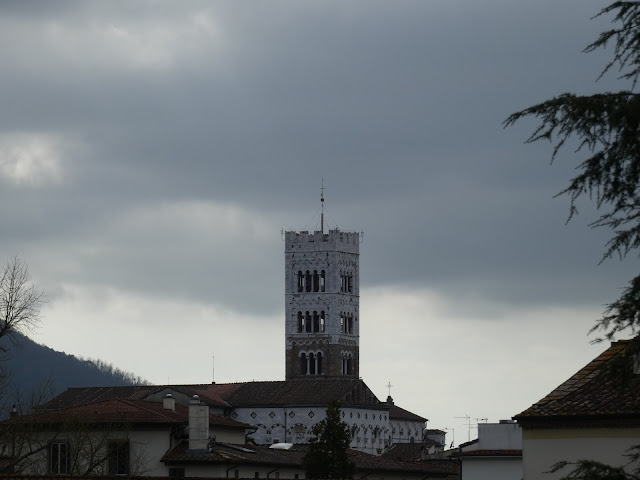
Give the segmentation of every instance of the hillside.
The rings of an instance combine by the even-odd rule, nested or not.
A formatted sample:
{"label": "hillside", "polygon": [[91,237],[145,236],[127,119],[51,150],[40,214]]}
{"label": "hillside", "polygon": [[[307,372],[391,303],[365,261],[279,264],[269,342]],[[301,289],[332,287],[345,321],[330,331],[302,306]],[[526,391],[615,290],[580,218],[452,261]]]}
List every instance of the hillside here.
{"label": "hillside", "polygon": [[[43,391],[48,398],[59,393],[72,386],[106,386],[127,385],[146,382],[131,373],[122,371],[112,366],[98,360],[85,360],[50,348],[32,341],[28,337],[20,336],[18,346],[11,346],[8,352],[0,360],[0,364],[6,376],[0,388],[0,419],[7,416],[7,406],[16,403],[29,403],[33,393]],[[2,345],[8,345],[8,340],[0,339]]]}

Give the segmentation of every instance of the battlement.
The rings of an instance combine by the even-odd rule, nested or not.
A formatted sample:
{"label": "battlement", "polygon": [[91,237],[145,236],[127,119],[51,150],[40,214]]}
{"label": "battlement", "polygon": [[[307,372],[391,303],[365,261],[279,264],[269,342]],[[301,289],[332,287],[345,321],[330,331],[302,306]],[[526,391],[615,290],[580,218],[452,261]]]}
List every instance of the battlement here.
{"label": "battlement", "polygon": [[289,231],[285,232],[285,251],[298,250],[318,250],[331,249],[347,251],[355,253],[359,252],[360,234],[357,232],[344,232],[338,229],[331,229],[327,234],[317,230],[312,233],[308,231]]}

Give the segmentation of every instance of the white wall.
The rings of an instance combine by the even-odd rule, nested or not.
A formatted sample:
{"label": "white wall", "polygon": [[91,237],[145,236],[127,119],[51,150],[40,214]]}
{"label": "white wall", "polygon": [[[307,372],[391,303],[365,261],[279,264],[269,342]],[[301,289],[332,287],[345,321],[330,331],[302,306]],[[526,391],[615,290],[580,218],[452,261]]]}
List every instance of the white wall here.
{"label": "white wall", "polygon": [[404,443],[411,443],[411,439],[412,437],[415,443],[421,443],[423,434],[425,427],[425,423],[421,422],[402,420],[394,420],[396,419],[390,421],[391,433],[391,444]]}
{"label": "white wall", "polygon": [[169,427],[163,430],[130,432],[129,439],[131,452],[132,474],[151,476],[164,476],[168,475],[168,470],[164,464],[160,462],[161,457],[169,450],[171,444]]}
{"label": "white wall", "polygon": [[521,458],[467,458],[463,460],[461,468],[462,475],[461,480],[521,480],[523,475],[522,462]]}
{"label": "white wall", "polygon": [[[25,474],[43,475],[49,473],[49,445],[50,441],[69,443],[71,454],[71,467],[74,473],[83,473],[88,467],[91,456],[106,459],[96,466],[91,474],[102,475],[107,473],[108,465],[106,454],[107,445],[112,441],[128,441],[130,446],[129,469],[131,475],[155,475],[164,476],[168,474],[166,467],[160,462],[160,458],[166,453],[170,446],[170,427],[160,429],[141,431],[111,430],[103,432],[97,432],[92,430],[82,431],[65,431],[49,433],[35,433],[28,438],[32,449],[44,447],[39,453],[26,459],[22,466]],[[25,452],[30,448],[25,445]]]}
{"label": "white wall", "polygon": [[552,480],[561,478],[569,472],[568,468],[554,474],[547,474],[551,466],[560,461],[573,461],[585,459],[595,460],[611,465],[620,466],[627,462],[628,458],[624,457],[625,451],[632,446],[640,444],[640,428],[596,429],[588,429],[548,429],[524,430],[523,439],[523,463],[525,480],[535,480],[541,478]]}
{"label": "white wall", "polygon": [[513,423],[478,423],[478,438],[477,449],[482,450],[518,450],[522,449],[522,430],[519,424]]}
{"label": "white wall", "polygon": [[[304,407],[269,407],[235,408],[232,417],[238,421],[254,425],[258,428],[251,436],[257,444],[270,444],[276,441],[283,443],[307,443],[312,436],[311,428],[326,417],[326,406],[306,406]],[[388,415],[388,410],[384,409],[342,407],[341,412],[341,419],[347,423],[354,434],[350,447],[371,454],[376,454],[385,448],[385,440],[390,434]]]}

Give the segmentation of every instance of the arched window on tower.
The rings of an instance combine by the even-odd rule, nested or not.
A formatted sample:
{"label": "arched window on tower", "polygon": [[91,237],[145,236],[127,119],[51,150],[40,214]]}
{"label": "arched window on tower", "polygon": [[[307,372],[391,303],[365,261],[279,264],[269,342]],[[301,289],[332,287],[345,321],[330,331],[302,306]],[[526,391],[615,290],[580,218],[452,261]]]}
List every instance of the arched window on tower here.
{"label": "arched window on tower", "polygon": [[325,278],[325,270],[321,270],[320,277],[320,290],[321,292],[325,292],[325,283],[326,279]]}
{"label": "arched window on tower", "polygon": [[298,325],[297,331],[300,333],[304,331],[305,325],[304,319],[303,315],[301,311],[298,311],[297,315]]}
{"label": "arched window on tower", "polygon": [[299,292],[303,292],[304,288],[304,276],[302,271],[300,269],[297,274],[297,291]]}
{"label": "arched window on tower", "polygon": [[352,356],[351,352],[343,352],[342,355],[342,374],[345,375],[350,375],[352,370]]}
{"label": "arched window on tower", "polygon": [[320,331],[320,325],[319,316],[317,311],[313,311],[313,332],[316,333]]}
{"label": "arched window on tower", "polygon": [[316,356],[317,360],[317,374],[320,375],[322,374],[322,363],[323,357],[322,352],[318,352]]}
{"label": "arched window on tower", "polygon": [[347,277],[347,290],[349,293],[353,293],[353,278],[352,274],[349,274]]}
{"label": "arched window on tower", "polygon": [[353,315],[350,314],[348,317],[348,332],[349,334],[353,334]]}
{"label": "arched window on tower", "polygon": [[315,375],[316,373],[316,363],[315,361],[316,359],[313,353],[309,353],[309,369],[308,373],[312,375]]}
{"label": "arched window on tower", "polygon": [[314,292],[318,292],[319,290],[319,275],[316,269],[313,272],[313,290]]}
{"label": "arched window on tower", "polygon": [[325,331],[325,313],[326,312],[322,311],[320,313],[320,332],[324,333]]}
{"label": "arched window on tower", "polygon": [[308,270],[307,269],[305,276],[305,287],[306,292],[311,292],[312,283],[312,279],[311,272]]}
{"label": "arched window on tower", "polygon": [[312,330],[311,329],[312,325],[310,313],[311,312],[307,311],[305,313],[305,326],[306,326],[305,330],[307,333],[311,333]]}
{"label": "arched window on tower", "polygon": [[340,331],[342,334],[345,330],[345,320],[344,315],[341,311],[340,316]]}
{"label": "arched window on tower", "polygon": [[300,371],[302,375],[306,375],[308,370],[308,364],[306,355],[303,352],[300,357],[300,367],[301,367]]}

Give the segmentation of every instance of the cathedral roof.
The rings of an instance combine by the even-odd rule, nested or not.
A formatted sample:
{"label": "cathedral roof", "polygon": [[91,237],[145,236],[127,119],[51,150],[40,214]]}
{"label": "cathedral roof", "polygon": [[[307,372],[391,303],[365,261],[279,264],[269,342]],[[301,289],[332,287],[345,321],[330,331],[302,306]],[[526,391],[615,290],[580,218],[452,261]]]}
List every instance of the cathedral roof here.
{"label": "cathedral roof", "polygon": [[425,423],[427,419],[404,409],[395,405],[392,405],[389,411],[389,416],[391,420],[399,420],[419,422]]}
{"label": "cathedral roof", "polygon": [[324,378],[284,381],[263,381],[221,384],[176,385],[156,386],[149,385],[109,387],[71,387],[43,406],[42,409],[53,410],[115,399],[134,400],[143,400],[166,390],[174,390],[189,396],[198,395],[201,400],[211,406],[227,407],[273,406],[296,405],[325,405],[331,400],[337,400],[348,406],[386,407],[385,403],[381,403],[362,380],[347,378]]}
{"label": "cathedral roof", "polygon": [[338,400],[345,406],[353,405],[379,407],[384,407],[363,381],[359,379],[341,378],[325,378],[321,379],[311,379],[280,381],[261,381],[233,384],[211,385],[207,387],[207,392],[214,392],[219,391],[226,401],[233,407],[267,406],[302,405],[325,405],[331,400]]}

